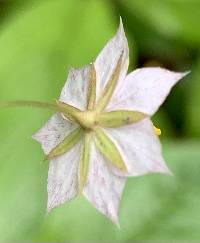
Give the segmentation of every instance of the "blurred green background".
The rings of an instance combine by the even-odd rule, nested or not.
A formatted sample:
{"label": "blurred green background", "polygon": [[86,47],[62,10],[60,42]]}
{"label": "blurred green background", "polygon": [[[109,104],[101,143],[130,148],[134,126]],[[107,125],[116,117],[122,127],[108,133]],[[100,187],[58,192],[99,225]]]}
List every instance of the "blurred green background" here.
{"label": "blurred green background", "polygon": [[79,242],[92,242],[175,241],[200,241],[200,77],[200,0],[194,0],[96,0],[4,0],[0,0],[0,100],[27,99],[50,101],[58,97],[61,89],[66,79],[69,66],[78,67],[92,61],[104,45],[115,33],[119,22],[119,16],[122,16],[130,47],[130,70],[143,66],[162,66],[172,70],[179,71],[192,70],[191,74],[183,80],[175,87],[163,106],[153,119],[156,125],[162,129],[162,139],[164,156],[174,174],[173,178],[161,175],[150,175],[129,179],[121,203],[120,218],[121,230],[99,213],[82,197],[76,199],[56,209],[50,215],[45,215],[47,195],[46,188],[48,164],[40,163],[43,159],[43,154],[38,144],[31,139],[31,135],[40,128],[52,113],[48,111],[24,108],[16,109],[0,109],[0,242],[41,242],[62,241]]}

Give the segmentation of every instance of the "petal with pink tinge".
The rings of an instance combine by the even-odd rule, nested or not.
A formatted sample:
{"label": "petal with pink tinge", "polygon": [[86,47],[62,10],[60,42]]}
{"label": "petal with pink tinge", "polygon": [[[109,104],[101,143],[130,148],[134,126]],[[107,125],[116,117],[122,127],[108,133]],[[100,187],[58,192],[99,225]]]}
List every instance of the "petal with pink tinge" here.
{"label": "petal with pink tinge", "polygon": [[88,177],[86,185],[84,189],[84,194],[86,197],[93,205],[96,208],[102,213],[112,220],[114,223],[119,224],[118,220],[118,216],[119,206],[123,190],[125,185],[126,179],[118,176],[112,173],[105,158],[103,157],[94,144],[92,144],[91,152],[91,156],[89,170]]}
{"label": "petal with pink tinge", "polygon": [[43,127],[31,137],[41,144],[45,154],[47,154],[54,148],[70,133],[75,129],[79,126],[78,125],[74,123],[72,123],[68,121],[62,117],[61,113],[55,113]]}
{"label": "petal with pink tinge", "polygon": [[155,134],[153,126],[151,121],[147,118],[137,123],[117,128],[106,128],[105,131],[110,137],[117,147],[126,165],[128,173],[121,172],[116,168],[112,168],[115,173],[121,176],[137,176],[142,175],[148,173],[162,173],[171,174],[163,158],[162,153],[161,145],[159,140],[156,134]]}
{"label": "petal with pink tinge", "polygon": [[144,68],[138,69],[134,71],[127,76],[125,80],[120,80],[112,97],[106,109],[107,111],[123,109],[139,111],[145,113],[149,115],[153,115],[157,111],[159,107],[164,101],[168,95],[172,87],[183,77],[188,74],[188,72],[182,73],[174,72],[161,68],[155,67],[157,68]]}
{"label": "petal with pink tinge", "polygon": [[[82,141],[81,141],[66,153],[58,157],[51,160],[49,165],[48,180],[48,203],[47,210],[49,211],[53,208],[71,199],[77,195],[79,186],[78,179],[78,170],[80,159],[81,153]],[[37,133],[33,135],[33,138],[41,144],[46,155],[55,147],[72,131],[77,128],[77,125],[71,123],[64,119],[60,113],[55,113],[50,119]]]}
{"label": "petal with pink tinge", "polygon": [[72,199],[77,195],[79,191],[79,187],[78,174],[80,160],[82,149],[82,141],[81,141],[77,144],[71,149],[66,153],[58,157],[51,160],[50,162],[48,176],[48,185],[47,189],[48,193],[48,201],[47,210],[48,212],[52,209]]}
{"label": "petal with pink tinge", "polygon": [[95,65],[97,81],[97,85],[96,89],[97,95],[97,101],[101,96],[104,89],[115,69],[120,56],[123,53],[121,70],[120,74],[119,79],[123,80],[125,77],[127,72],[129,61],[129,52],[127,40],[124,31],[122,22],[120,19],[120,25],[116,34],[106,45],[95,60]]}
{"label": "petal with pink tinge", "polygon": [[89,85],[90,77],[90,67],[89,65],[78,69],[71,68],[69,72],[67,80],[62,90],[60,97],[60,101],[61,101],[82,110],[85,110],[87,106],[87,98]]}

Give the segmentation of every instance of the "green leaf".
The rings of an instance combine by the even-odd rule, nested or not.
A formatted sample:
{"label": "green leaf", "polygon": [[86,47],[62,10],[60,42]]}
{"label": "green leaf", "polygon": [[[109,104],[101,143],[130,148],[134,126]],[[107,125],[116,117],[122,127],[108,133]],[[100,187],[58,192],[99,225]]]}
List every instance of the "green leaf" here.
{"label": "green leaf", "polygon": [[99,117],[99,125],[106,127],[117,127],[127,125],[138,122],[139,121],[147,117],[147,115],[141,112],[136,111],[120,110],[116,110],[116,111],[101,113]]}
{"label": "green leaf", "polygon": [[59,144],[53,149],[51,151],[46,157],[45,160],[47,159],[48,160],[52,159],[61,155],[68,152],[69,150],[79,142],[83,134],[83,129],[79,127],[74,130]]}
{"label": "green leaf", "polygon": [[97,129],[95,132],[95,141],[98,148],[105,157],[115,166],[121,170],[126,171],[126,166],[121,155],[113,141],[104,133],[102,129]]}
{"label": "green leaf", "polygon": [[197,64],[195,66],[194,70],[192,71],[190,79],[188,79],[187,86],[188,94],[186,98],[186,109],[185,128],[186,134],[190,136],[197,137],[199,138],[200,136],[200,114],[199,110],[200,104],[200,97],[199,93],[200,87],[200,56],[199,56]]}

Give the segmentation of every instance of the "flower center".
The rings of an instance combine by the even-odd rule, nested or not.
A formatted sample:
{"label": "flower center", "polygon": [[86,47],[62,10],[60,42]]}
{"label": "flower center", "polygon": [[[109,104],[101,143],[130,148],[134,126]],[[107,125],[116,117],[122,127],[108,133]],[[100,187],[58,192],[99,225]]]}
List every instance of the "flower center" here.
{"label": "flower center", "polygon": [[93,130],[96,125],[97,125],[97,115],[95,111],[86,110],[86,111],[77,112],[75,116],[75,118],[80,125],[82,127],[86,129]]}

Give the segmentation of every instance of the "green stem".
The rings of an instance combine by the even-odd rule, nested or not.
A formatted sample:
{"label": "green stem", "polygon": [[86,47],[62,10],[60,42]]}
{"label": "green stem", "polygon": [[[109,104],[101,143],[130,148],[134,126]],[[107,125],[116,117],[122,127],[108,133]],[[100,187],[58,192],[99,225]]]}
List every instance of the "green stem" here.
{"label": "green stem", "polygon": [[31,101],[20,100],[16,101],[0,101],[0,108],[4,108],[17,107],[32,107],[45,108],[49,109],[58,110],[57,104],[55,103],[44,102],[36,101]]}
{"label": "green stem", "polygon": [[19,101],[0,101],[0,108],[20,107],[35,107],[40,108],[51,109],[55,111],[59,111],[63,113],[65,116],[71,120],[74,120],[75,114],[75,113],[80,112],[80,110],[72,106],[59,101],[54,103],[47,102],[33,101],[17,100]]}

